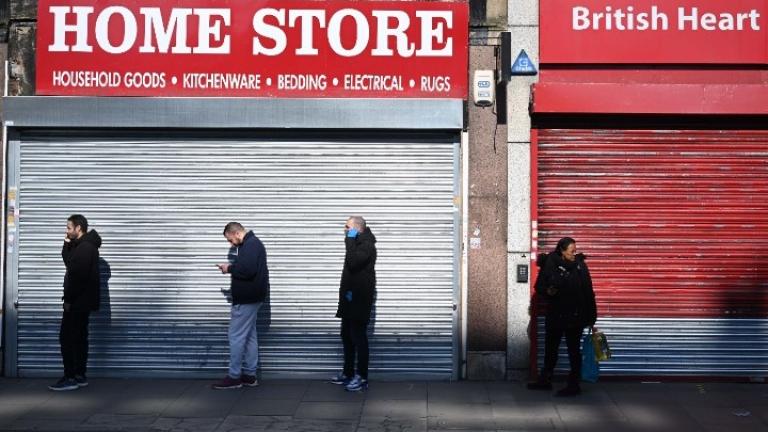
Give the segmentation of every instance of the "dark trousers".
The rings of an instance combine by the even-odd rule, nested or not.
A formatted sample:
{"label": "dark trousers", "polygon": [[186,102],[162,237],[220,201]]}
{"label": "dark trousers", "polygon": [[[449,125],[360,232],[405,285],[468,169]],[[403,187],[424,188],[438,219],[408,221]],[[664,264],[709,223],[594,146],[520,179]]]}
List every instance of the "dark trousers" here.
{"label": "dark trousers", "polygon": [[581,359],[580,344],[583,331],[583,327],[579,326],[568,326],[561,323],[554,319],[547,317],[545,328],[545,346],[544,367],[541,374],[542,378],[549,380],[552,378],[557,361],[559,348],[562,337],[565,336],[570,366],[570,372],[568,378],[569,385],[578,385],[581,378]]}
{"label": "dark trousers", "polygon": [[344,355],[344,366],[343,373],[350,377],[355,375],[355,356],[357,356],[357,374],[364,379],[368,379],[369,350],[367,332],[367,324],[347,319],[342,319],[341,326],[341,338],[343,343]]}
{"label": "dark trousers", "polygon": [[64,311],[62,318],[59,338],[64,369],[64,373],[67,378],[73,378],[77,375],[85,376],[87,367],[88,351],[88,329],[90,312],[72,311]]}

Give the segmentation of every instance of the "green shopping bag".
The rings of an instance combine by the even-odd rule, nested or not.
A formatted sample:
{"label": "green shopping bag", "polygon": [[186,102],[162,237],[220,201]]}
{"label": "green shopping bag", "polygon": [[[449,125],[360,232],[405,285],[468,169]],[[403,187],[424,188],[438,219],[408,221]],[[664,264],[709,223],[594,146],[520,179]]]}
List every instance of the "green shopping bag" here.
{"label": "green shopping bag", "polygon": [[604,333],[599,331],[594,330],[591,335],[595,356],[597,362],[608,360],[611,358],[611,351],[606,337]]}

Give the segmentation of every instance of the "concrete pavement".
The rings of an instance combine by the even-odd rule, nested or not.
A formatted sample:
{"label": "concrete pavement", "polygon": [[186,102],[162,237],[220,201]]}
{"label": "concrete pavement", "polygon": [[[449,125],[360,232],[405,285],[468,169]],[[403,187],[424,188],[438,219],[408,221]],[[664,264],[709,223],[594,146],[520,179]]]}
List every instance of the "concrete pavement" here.
{"label": "concrete pavement", "polygon": [[548,392],[531,392],[518,382],[373,382],[366,393],[353,394],[327,382],[303,380],[265,380],[259,387],[234,390],[211,390],[205,380],[92,379],[89,387],[70,392],[53,393],[46,388],[53,380],[29,379],[0,379],[0,431],[184,431],[217,432],[261,431],[332,432],[412,432],[457,430],[472,431],[585,431],[768,432],[768,384],[720,384],[608,382],[584,385],[585,393],[578,398],[555,398]]}

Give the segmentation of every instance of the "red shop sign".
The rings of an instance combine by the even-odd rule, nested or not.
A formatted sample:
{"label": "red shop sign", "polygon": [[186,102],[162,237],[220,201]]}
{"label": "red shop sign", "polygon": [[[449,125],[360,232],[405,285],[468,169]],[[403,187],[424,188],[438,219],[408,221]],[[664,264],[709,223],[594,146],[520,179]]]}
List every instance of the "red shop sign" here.
{"label": "red shop sign", "polygon": [[768,1],[763,0],[540,0],[540,63],[629,64],[768,64]]}
{"label": "red shop sign", "polygon": [[36,88],[39,95],[153,96],[327,97],[356,98],[466,98],[468,58],[468,7],[466,1],[234,0],[39,0],[38,15]]}

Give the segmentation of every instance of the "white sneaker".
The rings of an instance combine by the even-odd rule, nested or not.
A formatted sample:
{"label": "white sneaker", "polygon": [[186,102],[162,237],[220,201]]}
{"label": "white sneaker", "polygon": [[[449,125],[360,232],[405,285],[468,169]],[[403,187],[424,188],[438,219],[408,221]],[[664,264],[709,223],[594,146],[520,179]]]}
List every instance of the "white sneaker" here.
{"label": "white sneaker", "polygon": [[358,375],[354,375],[356,376],[345,386],[346,391],[357,392],[362,391],[368,389],[368,380],[362,378]]}

